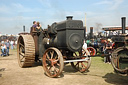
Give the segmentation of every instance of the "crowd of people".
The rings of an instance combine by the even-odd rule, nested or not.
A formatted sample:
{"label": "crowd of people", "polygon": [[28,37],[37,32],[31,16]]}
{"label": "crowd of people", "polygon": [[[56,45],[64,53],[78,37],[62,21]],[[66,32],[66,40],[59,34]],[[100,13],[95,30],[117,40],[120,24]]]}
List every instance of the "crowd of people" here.
{"label": "crowd of people", "polygon": [[2,41],[0,42],[1,50],[1,56],[9,56],[9,49],[11,48],[12,49],[17,48],[15,46],[17,43],[17,41],[14,41],[10,40],[12,41],[7,40],[6,41]]}
{"label": "crowd of people", "polygon": [[[94,48],[96,52],[100,52],[100,54],[102,54],[102,56],[104,56],[104,63],[108,63],[109,64],[111,63],[111,54],[113,50],[113,45],[115,44],[112,41],[111,39],[100,39],[100,40],[92,40],[92,41],[88,40],[86,42],[88,46],[90,47],[90,46]],[[92,44],[91,43],[92,43]],[[90,44],[91,44],[91,45]]]}

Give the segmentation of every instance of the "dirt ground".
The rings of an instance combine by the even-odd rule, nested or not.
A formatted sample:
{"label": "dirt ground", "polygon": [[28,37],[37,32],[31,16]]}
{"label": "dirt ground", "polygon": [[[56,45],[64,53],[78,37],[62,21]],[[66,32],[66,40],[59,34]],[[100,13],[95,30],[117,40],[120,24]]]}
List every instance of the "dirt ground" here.
{"label": "dirt ground", "polygon": [[43,67],[42,67],[41,63],[35,63],[35,65],[34,67],[26,68],[20,68],[18,64],[16,53],[16,50],[11,50],[10,53],[11,53],[10,56],[4,57],[0,57],[0,85],[128,85],[128,76],[124,75],[117,74],[113,72],[113,68],[112,68],[111,64],[107,64],[103,63],[103,59],[100,57],[96,57],[92,58],[92,63],[90,68],[88,72],[83,73],[77,72],[70,66],[70,64],[65,66],[63,71],[60,77],[58,78],[51,78],[47,77],[44,73]]}

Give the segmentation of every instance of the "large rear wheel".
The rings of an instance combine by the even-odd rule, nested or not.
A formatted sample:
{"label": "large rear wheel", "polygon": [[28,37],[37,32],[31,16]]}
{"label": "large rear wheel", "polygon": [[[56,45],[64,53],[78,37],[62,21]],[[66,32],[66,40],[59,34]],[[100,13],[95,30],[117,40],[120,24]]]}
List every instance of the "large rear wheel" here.
{"label": "large rear wheel", "polygon": [[17,54],[19,66],[23,68],[24,67],[33,66],[35,59],[35,46],[34,41],[31,35],[20,35],[18,39],[17,48]]}

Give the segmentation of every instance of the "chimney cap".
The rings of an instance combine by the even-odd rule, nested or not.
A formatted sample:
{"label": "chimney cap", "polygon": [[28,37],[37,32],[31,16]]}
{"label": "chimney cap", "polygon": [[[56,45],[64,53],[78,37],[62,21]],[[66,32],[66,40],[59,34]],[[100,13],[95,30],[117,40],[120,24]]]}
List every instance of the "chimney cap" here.
{"label": "chimney cap", "polygon": [[67,20],[72,20],[73,16],[67,16],[67,18],[66,16]]}
{"label": "chimney cap", "polygon": [[127,18],[125,17],[120,17],[123,18]]}

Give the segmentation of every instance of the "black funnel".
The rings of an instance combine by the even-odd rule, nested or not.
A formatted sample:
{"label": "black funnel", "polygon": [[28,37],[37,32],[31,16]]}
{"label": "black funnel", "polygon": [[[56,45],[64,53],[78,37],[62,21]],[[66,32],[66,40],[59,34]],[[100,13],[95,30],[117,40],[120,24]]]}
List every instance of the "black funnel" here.
{"label": "black funnel", "polygon": [[25,32],[25,26],[23,26],[23,32]]}
{"label": "black funnel", "polygon": [[94,38],[93,37],[93,27],[90,27],[90,39]]}
{"label": "black funnel", "polygon": [[126,17],[122,17],[121,20],[122,18],[122,34],[125,34],[126,22]]}

